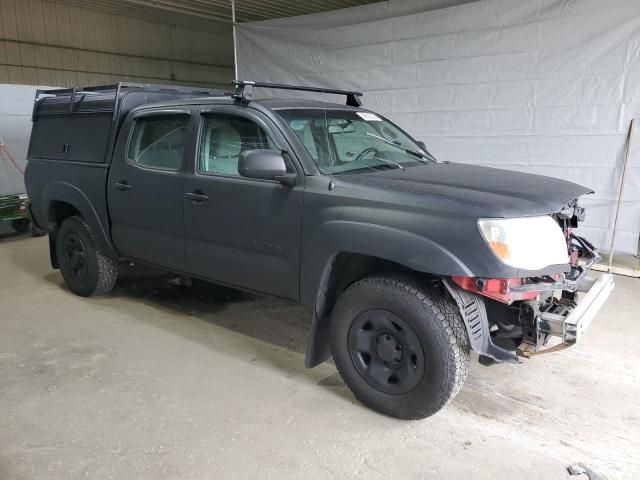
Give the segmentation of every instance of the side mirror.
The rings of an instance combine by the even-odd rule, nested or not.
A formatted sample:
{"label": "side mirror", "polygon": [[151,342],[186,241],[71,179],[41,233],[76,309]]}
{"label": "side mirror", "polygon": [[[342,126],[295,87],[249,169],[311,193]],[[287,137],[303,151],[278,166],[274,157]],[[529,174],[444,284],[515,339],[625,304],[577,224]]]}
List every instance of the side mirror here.
{"label": "side mirror", "polygon": [[426,152],[426,146],[424,142],[422,141],[415,141],[415,142],[422,150]]}
{"label": "side mirror", "polygon": [[265,180],[275,180],[287,185],[294,186],[297,181],[297,175],[291,173],[287,173],[286,164],[281,152],[264,149],[258,149],[254,150],[245,150],[239,155],[238,171],[242,177]]}

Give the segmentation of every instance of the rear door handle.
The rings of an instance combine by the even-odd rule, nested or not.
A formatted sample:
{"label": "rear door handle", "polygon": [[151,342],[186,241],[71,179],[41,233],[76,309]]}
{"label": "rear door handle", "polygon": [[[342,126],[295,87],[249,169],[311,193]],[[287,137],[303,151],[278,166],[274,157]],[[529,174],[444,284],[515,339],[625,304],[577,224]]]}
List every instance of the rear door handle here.
{"label": "rear door handle", "polygon": [[113,184],[116,189],[122,191],[126,191],[131,189],[132,187],[127,182],[123,180],[124,181],[116,182]]}
{"label": "rear door handle", "polygon": [[189,192],[184,194],[185,197],[191,200],[195,203],[201,203],[208,200],[209,198],[208,196],[204,194],[200,191],[197,191],[193,192]]}

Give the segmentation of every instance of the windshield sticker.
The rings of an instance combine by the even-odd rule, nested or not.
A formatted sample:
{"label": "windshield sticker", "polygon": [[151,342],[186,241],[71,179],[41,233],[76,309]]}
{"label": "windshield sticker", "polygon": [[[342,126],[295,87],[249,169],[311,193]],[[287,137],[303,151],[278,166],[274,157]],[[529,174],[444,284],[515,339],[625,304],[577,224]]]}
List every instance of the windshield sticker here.
{"label": "windshield sticker", "polygon": [[382,119],[375,114],[374,113],[366,112],[356,112],[357,115],[361,118],[366,121],[382,121]]}

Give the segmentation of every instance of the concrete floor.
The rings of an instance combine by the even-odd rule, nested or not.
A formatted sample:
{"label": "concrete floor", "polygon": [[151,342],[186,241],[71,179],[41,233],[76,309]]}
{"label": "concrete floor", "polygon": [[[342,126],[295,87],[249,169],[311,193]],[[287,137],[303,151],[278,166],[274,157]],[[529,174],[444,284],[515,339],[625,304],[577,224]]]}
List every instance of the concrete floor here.
{"label": "concrete floor", "polygon": [[301,308],[279,300],[256,297],[219,288],[184,288],[168,285],[164,277],[126,278],[109,297],[85,299],[70,294],[64,287],[59,273],[49,268],[47,240],[13,236],[0,239],[0,479],[168,479],[325,478],[560,479],[569,478],[565,468],[573,462],[584,461],[611,479],[637,479],[640,475],[640,358],[639,343],[640,282],[636,279],[617,277],[617,289],[581,344],[572,349],[516,364],[485,368],[473,362],[467,384],[456,400],[433,418],[416,422],[399,421],[376,414],[356,402],[330,363],[305,371],[303,353],[309,317]]}

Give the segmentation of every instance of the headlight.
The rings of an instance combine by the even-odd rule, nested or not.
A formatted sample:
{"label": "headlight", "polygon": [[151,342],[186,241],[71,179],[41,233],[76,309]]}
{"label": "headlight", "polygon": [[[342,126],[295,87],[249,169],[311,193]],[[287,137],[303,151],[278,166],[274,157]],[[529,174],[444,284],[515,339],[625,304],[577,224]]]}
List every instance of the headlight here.
{"label": "headlight", "polygon": [[481,234],[496,256],[504,263],[515,268],[531,270],[538,270],[553,265],[569,263],[567,243],[561,228],[555,220],[549,216],[534,217],[495,219],[479,219],[478,224]]}

